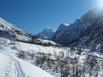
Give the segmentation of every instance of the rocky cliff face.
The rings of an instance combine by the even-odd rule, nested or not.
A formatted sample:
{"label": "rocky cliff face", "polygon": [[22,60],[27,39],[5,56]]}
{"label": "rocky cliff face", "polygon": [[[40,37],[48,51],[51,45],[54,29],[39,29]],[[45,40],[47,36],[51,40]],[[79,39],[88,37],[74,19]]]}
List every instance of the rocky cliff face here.
{"label": "rocky cliff face", "polygon": [[81,33],[81,38],[78,43],[77,45],[80,46],[87,47],[91,49],[96,51],[100,51],[101,52],[103,48],[103,17],[98,18],[92,25],[91,23],[91,26],[86,29],[85,32]]}
{"label": "rocky cliff face", "polygon": [[103,10],[98,10],[98,11],[94,9],[92,10],[91,10],[86,13],[81,17],[79,18],[81,19],[77,19],[73,24],[71,24],[67,27],[64,26],[64,29],[62,25],[62,27],[60,30],[61,25],[60,27],[59,27],[53,38],[54,41],[61,44],[65,45],[69,45],[74,43],[75,41],[79,41],[80,37],[80,34],[86,30],[90,25],[91,27],[91,23],[92,25],[99,17],[103,16],[101,12],[103,12]]}
{"label": "rocky cliff face", "polygon": [[42,39],[51,40],[51,39],[53,36],[55,32],[54,33],[53,29],[45,28],[42,32],[38,33],[37,36]]}

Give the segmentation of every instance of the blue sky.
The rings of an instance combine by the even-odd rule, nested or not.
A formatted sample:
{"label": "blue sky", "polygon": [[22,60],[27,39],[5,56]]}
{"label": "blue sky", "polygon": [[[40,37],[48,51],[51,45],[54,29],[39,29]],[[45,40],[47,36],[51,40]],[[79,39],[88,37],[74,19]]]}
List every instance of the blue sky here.
{"label": "blue sky", "polygon": [[12,23],[17,25],[19,27],[30,32],[34,33],[34,34],[39,32],[43,30],[43,29],[47,27],[52,28],[55,30],[60,25],[58,24],[65,23],[73,23],[75,19],[79,18],[82,15],[87,11],[90,9],[94,8],[95,6],[94,4],[96,0],[0,0],[0,17],[1,17]]}

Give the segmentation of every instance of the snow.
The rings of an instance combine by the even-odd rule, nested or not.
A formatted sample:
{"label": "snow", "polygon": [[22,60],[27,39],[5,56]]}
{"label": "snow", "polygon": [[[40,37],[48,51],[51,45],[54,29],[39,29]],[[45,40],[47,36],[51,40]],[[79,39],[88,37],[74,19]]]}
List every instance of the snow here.
{"label": "snow", "polygon": [[19,60],[19,62],[21,66],[22,70],[23,68],[23,73],[24,71],[26,76],[35,77],[54,77],[52,76],[46,72],[39,68],[33,65],[26,62],[22,60]]}
{"label": "snow", "polygon": [[[61,75],[60,71],[58,70],[61,68],[58,68],[57,72],[53,71],[55,69],[55,65],[52,66],[52,69],[50,69],[45,66],[48,66],[44,63],[42,67],[41,67],[42,69],[41,69],[38,67],[36,67],[34,62],[36,59],[36,57],[35,57],[32,59],[30,59],[29,57],[30,61],[28,60],[27,56],[28,57],[26,54],[26,57],[24,60],[22,60],[16,57],[16,54],[21,51],[23,50],[24,52],[33,53],[37,56],[42,57],[42,55],[39,55],[35,53],[41,52],[45,54],[46,53],[52,53],[50,54],[54,55],[54,52],[56,52],[57,56],[63,56],[59,53],[63,52],[64,53],[64,57],[62,58],[60,58],[60,60],[64,60],[67,59],[65,60],[70,61],[70,60],[65,58],[67,57],[71,58],[71,60],[76,59],[74,58],[78,58],[78,64],[82,66],[81,69],[84,65],[85,61],[87,58],[87,56],[91,54],[89,51],[89,49],[82,50],[84,51],[79,55],[75,53],[78,52],[75,47],[74,51],[73,49],[72,51],[69,47],[68,49],[64,48],[53,47],[51,46],[52,47],[48,46],[50,47],[40,45],[25,43],[15,41],[14,47],[15,45],[17,48],[17,50],[14,50],[10,48],[12,45],[10,47],[10,43],[8,46],[8,44],[4,45],[6,44],[0,44],[0,69],[3,69],[1,70],[0,71],[0,75],[1,75],[0,77],[54,77],[52,76],[51,75],[47,73],[48,72],[50,73],[56,77],[60,77]],[[99,72],[99,77],[102,77],[102,75],[101,75],[103,70],[101,69],[97,72]],[[97,56],[97,53],[92,53],[92,55],[99,57],[100,57],[99,53]],[[68,62],[68,67],[70,66],[70,67],[72,71],[72,64]],[[55,60],[56,56],[54,58],[54,56],[51,57],[50,55],[50,59]],[[89,76],[88,72],[87,74],[85,74],[86,77],[90,77]],[[45,71],[42,70],[44,68]],[[34,63],[32,64],[34,65],[30,64],[31,63]],[[24,61],[29,61],[27,62],[26,62]],[[102,54],[101,57],[102,59]],[[5,75],[7,74],[8,76]],[[28,62],[29,62],[30,62],[29,64]],[[39,66],[38,64],[37,66]],[[2,72],[3,70],[3,74]],[[47,72],[45,72],[46,70]],[[98,60],[99,62],[99,59]],[[72,75],[72,72],[71,73]],[[20,74],[17,74],[18,73]]]}
{"label": "snow", "polygon": [[3,25],[5,27],[1,29],[11,29],[12,26],[13,28],[12,24],[9,23],[2,18],[0,18],[0,25]]}
{"label": "snow", "polygon": [[[32,34],[30,33],[28,33],[23,30],[20,29],[16,27],[17,26],[8,22],[2,18],[0,18],[0,30],[3,31],[7,32],[12,35],[13,35],[17,36],[15,38],[18,40],[24,41],[28,41],[31,40],[31,37],[28,36]],[[1,35],[3,35],[2,33]],[[18,34],[18,32],[19,32],[19,33]],[[5,34],[5,33],[4,32],[4,34]]]}
{"label": "snow", "polygon": [[5,30],[11,30],[15,29],[21,31],[23,31],[15,26],[15,25],[8,22],[7,21],[0,17],[0,25],[3,25]]}
{"label": "snow", "polygon": [[13,59],[10,57],[0,53],[0,77],[25,77],[22,75],[24,75],[21,69],[20,71],[20,67],[21,68],[18,63],[18,62]]}
{"label": "snow", "polygon": [[16,38],[23,41],[27,41],[31,40],[31,38],[24,35],[16,35],[18,37]]}
{"label": "snow", "polygon": [[17,48],[18,49],[22,51],[33,51],[35,53],[39,52],[48,53],[54,54],[54,52],[58,54],[62,51],[65,52],[65,50],[61,48],[58,48],[50,46],[48,47],[34,44],[23,43],[21,42],[17,42],[15,43]]}
{"label": "snow", "polygon": [[[7,71],[11,71],[5,68],[4,67],[7,67],[8,68],[11,69],[11,68],[8,67],[8,66],[12,66],[13,69],[17,70],[16,67],[18,67],[19,71],[15,71],[17,73],[19,72],[21,75],[20,77],[23,77],[24,76],[24,77],[32,77],[32,76],[36,76],[36,77],[50,77],[48,75],[50,75],[51,76],[50,74],[54,75],[55,77],[60,77],[61,76],[60,69],[58,65],[58,70],[54,71],[55,68],[57,65],[53,64],[50,70],[47,66],[47,64],[46,64],[46,60],[44,64],[42,64],[42,67],[39,66],[39,64],[37,65],[38,67],[35,66],[36,65],[35,62],[37,59],[36,56],[38,57],[41,57],[42,58],[43,55],[42,54],[41,55],[37,54],[39,51],[40,53],[47,54],[50,53],[52,56],[49,57],[50,59],[52,59],[52,60],[56,60],[56,57],[60,57],[60,60],[67,60],[68,63],[68,68],[70,66],[70,68],[72,68],[72,64],[68,62],[76,58],[78,59],[78,63],[79,65],[82,66],[81,68],[84,66],[84,63],[85,63],[86,59],[87,59],[88,55],[94,55],[94,56],[101,57],[102,58],[103,57],[103,55],[100,55],[96,53],[91,53],[89,52],[89,49],[83,49],[83,50],[81,49],[83,52],[81,54],[78,55],[77,52],[78,52],[77,49],[75,48],[71,50],[70,48],[67,48],[67,49],[64,47],[63,49],[62,47],[53,47],[53,46],[42,46],[43,45],[29,44],[29,43],[17,42],[16,40],[13,45],[10,45],[10,44],[5,44],[6,43],[0,45],[0,51],[2,51],[0,53],[2,52],[3,54],[6,54],[4,56],[7,56],[9,58],[7,59],[8,61],[5,61],[5,59],[1,57],[0,57],[0,59],[3,59],[1,60],[2,63],[3,63],[2,60],[4,60],[5,61],[4,64],[1,64],[5,66],[3,67],[4,69],[2,70],[4,71],[7,70]],[[21,51],[27,52],[25,53],[26,54],[25,56],[26,56],[23,60],[17,58],[16,56],[17,56],[17,55]],[[33,54],[36,55],[33,58],[27,58],[30,57],[29,54]],[[8,62],[7,64],[9,64],[9,62],[8,62],[10,60],[11,61],[11,64],[10,65],[4,65],[5,64],[5,62]],[[17,50],[16,49],[11,49],[12,48],[12,46],[14,46],[17,47]],[[63,52],[64,53],[64,57],[61,58],[62,54],[61,52]],[[103,59],[98,59],[98,63],[101,63],[99,61]],[[47,71],[47,72],[45,72],[44,71],[42,72],[42,70],[40,68],[42,68],[43,70]],[[13,77],[13,76],[11,76],[11,73],[8,73],[10,75],[9,77]],[[87,75],[84,75],[88,77],[90,75],[87,73]],[[99,71],[99,75],[100,75],[100,73],[103,73]],[[15,75],[14,77],[16,77],[16,74],[12,74]],[[25,62],[25,61],[28,61],[29,63]],[[6,77],[6,76],[2,76],[2,77]],[[103,71],[102,69],[99,70]],[[69,57],[69,58],[66,58],[66,57]],[[58,62],[55,62],[55,63],[58,63]],[[29,63],[32,63],[32,64],[29,64]],[[99,77],[102,77],[102,76],[99,76]],[[102,66],[99,64],[100,66]],[[39,69],[38,67],[40,67]],[[13,73],[15,72],[13,71]],[[5,73],[3,75],[5,75]],[[48,73],[50,73],[50,74],[48,74]],[[33,72],[30,72],[33,71]],[[54,52],[56,52],[54,53]],[[69,59],[69,58],[71,58]],[[8,60],[8,59],[10,59]],[[70,60],[70,59],[72,59]],[[24,60],[26,60],[24,61]],[[12,61],[14,61],[12,62]],[[15,65],[15,64],[17,64]],[[32,65],[32,64],[34,64]],[[71,69],[71,70],[73,70]],[[38,73],[39,72],[39,74]],[[47,73],[47,72],[49,72]],[[72,72],[71,73],[72,74]],[[42,75],[42,74],[44,74]],[[44,76],[44,75],[46,75]],[[10,48],[11,47],[11,48]],[[66,65],[66,64],[65,64]],[[57,71],[57,72],[56,72]],[[47,74],[46,73],[47,73]],[[2,75],[2,74],[1,74]],[[47,74],[48,74],[48,75]]]}
{"label": "snow", "polygon": [[67,23],[63,23],[65,26],[69,26],[69,24]]}
{"label": "snow", "polygon": [[21,60],[18,58],[14,56],[5,54],[1,52],[0,53],[0,77],[54,77],[52,76],[46,72],[41,69],[37,67],[22,60]]}
{"label": "snow", "polygon": [[41,41],[43,43],[50,43],[54,45],[56,45],[58,44],[52,41],[48,40],[39,39],[39,41]]}

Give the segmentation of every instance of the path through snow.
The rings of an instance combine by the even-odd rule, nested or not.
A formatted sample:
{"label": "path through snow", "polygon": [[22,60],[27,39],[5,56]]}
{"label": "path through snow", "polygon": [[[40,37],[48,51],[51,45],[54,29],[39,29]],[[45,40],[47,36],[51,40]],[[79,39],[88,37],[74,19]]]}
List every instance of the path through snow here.
{"label": "path through snow", "polygon": [[22,60],[21,60],[18,58],[17,57],[8,55],[0,52],[0,77],[54,77],[52,76],[46,72],[37,67]]}

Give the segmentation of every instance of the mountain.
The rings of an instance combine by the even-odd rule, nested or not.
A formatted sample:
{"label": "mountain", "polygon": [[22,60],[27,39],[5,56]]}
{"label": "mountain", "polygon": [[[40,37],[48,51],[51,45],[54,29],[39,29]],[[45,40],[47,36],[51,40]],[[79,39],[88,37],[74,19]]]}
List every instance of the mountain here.
{"label": "mountain", "polygon": [[52,40],[56,41],[55,42],[51,41],[46,38],[42,38],[52,33],[52,30],[47,29],[40,33],[40,34],[42,37],[40,38],[30,33],[16,27],[16,25],[11,24],[4,20],[5,19],[0,18],[0,77],[47,77],[94,77],[103,77],[103,10],[101,9],[93,9],[84,14],[83,16],[78,19],[72,24],[67,24],[65,23],[60,25],[56,32],[53,34],[52,38],[49,36],[51,39]]}
{"label": "mountain", "polygon": [[[66,43],[67,41],[66,41],[67,39],[66,37],[68,35],[68,32],[65,32],[68,28],[69,27],[69,24],[65,24],[65,23],[64,24],[60,24],[59,28],[57,30],[53,36],[52,39],[54,41],[60,44]],[[63,39],[64,36],[66,40]],[[64,34],[64,35],[63,34]],[[62,36],[63,35],[63,36]]]}
{"label": "mountain", "polygon": [[[103,21],[102,23],[103,17],[101,16],[99,17],[92,23],[87,27],[81,27],[78,29],[83,29],[79,34],[77,33],[80,39],[74,41],[69,47],[65,47],[64,45],[61,46],[57,46],[57,43],[53,42],[49,40],[45,40],[31,34],[16,27],[11,24],[9,25],[6,21],[2,19],[1,21],[1,25],[0,30],[1,28],[0,37],[0,77],[54,77],[52,76],[57,77],[103,77],[103,54],[102,54],[99,52],[94,52],[90,49],[87,48],[94,45],[97,45],[96,48],[102,50],[101,48],[102,46],[102,29]],[[66,38],[69,34],[69,33],[65,32],[71,29],[68,29],[71,25],[64,23],[65,24],[61,24],[59,28],[55,34],[55,37],[63,37],[58,40],[62,40],[62,43],[67,42],[68,38]],[[31,38],[32,43],[25,38],[21,39],[17,39],[17,38],[20,34],[21,37],[25,36],[26,37]],[[80,47],[84,45],[81,44],[84,44],[85,48]],[[88,22],[92,22],[91,18]],[[19,30],[20,33],[17,33],[19,32],[14,30]],[[65,36],[62,36],[62,34],[65,34]],[[7,25],[6,25],[2,23],[6,23]],[[74,25],[75,29],[79,27],[75,27]],[[26,36],[29,34],[31,36]],[[74,31],[75,33],[75,30],[71,31],[73,32]],[[85,20],[86,22],[88,21],[86,20]],[[81,26],[80,23],[79,26]],[[64,38],[67,39],[65,40],[64,39]],[[88,38],[89,40],[89,41],[87,40]],[[74,44],[74,48],[73,46]]]}
{"label": "mountain", "polygon": [[60,26],[54,35],[53,38],[54,41],[60,44],[68,46],[69,45],[74,43],[72,42],[78,41],[80,38],[80,34],[83,32],[92,24],[100,17],[103,16],[102,11],[103,13],[103,10],[100,9],[96,10],[98,9],[94,9],[90,10],[81,17],[78,19],[72,24],[71,24],[67,27],[64,26],[64,28],[60,29],[62,27]]}
{"label": "mountain", "polygon": [[4,37],[12,40],[17,40],[24,41],[28,41],[28,42],[32,40],[31,37],[32,37],[31,33],[26,32],[16,27],[15,25],[8,22],[2,18],[0,18],[0,37]]}
{"label": "mountain", "polygon": [[52,29],[46,28],[41,32],[36,35],[42,39],[46,39],[49,40],[53,37],[54,33],[54,31]]}
{"label": "mountain", "polygon": [[[35,77],[33,76],[40,77],[53,77],[53,76],[46,72],[41,69],[33,64],[25,61],[20,59],[24,59],[19,57],[21,56],[21,54],[23,50],[21,50],[21,46],[20,48],[19,42],[22,43],[24,43],[24,45],[22,44],[23,47],[22,48],[25,48],[26,46],[26,44],[30,44],[34,46],[33,49],[35,49],[35,46],[39,46],[38,45],[38,44],[42,44],[40,46],[42,45],[43,47],[46,43],[47,46],[49,42],[50,46],[51,44],[55,45],[57,44],[51,41],[45,40],[44,40],[37,38],[32,34],[16,27],[16,25],[14,25],[8,22],[2,18],[0,18],[0,61],[1,59],[0,64],[0,77]],[[27,50],[27,53],[31,52],[33,50]],[[31,46],[29,45],[28,45],[27,48]],[[23,57],[24,54],[22,54],[22,57]],[[32,42],[34,43],[31,43]],[[36,47],[37,48],[39,47]]]}
{"label": "mountain", "polygon": [[81,46],[91,49],[93,51],[94,50],[99,52],[103,52],[102,50],[103,48],[103,16],[102,16],[98,18],[95,22],[91,24],[91,26],[86,29],[84,33],[81,33],[81,38],[78,43],[77,46]]}

